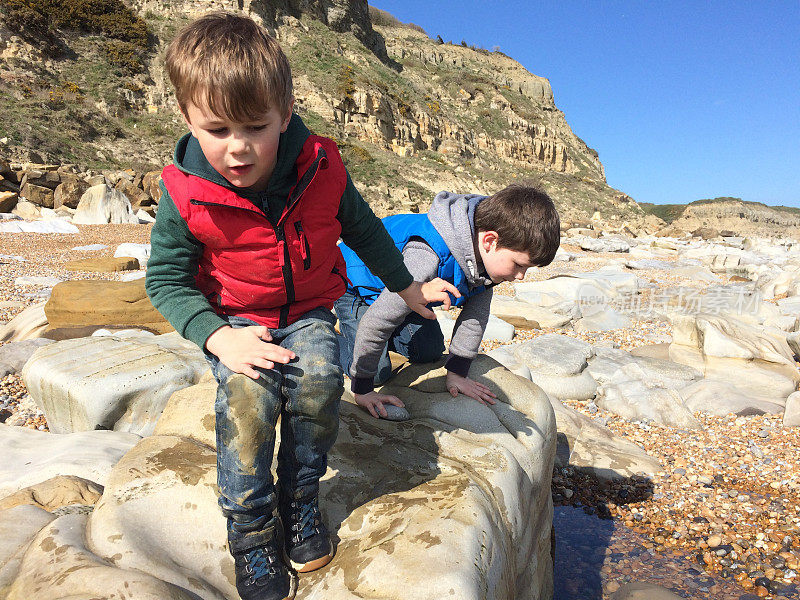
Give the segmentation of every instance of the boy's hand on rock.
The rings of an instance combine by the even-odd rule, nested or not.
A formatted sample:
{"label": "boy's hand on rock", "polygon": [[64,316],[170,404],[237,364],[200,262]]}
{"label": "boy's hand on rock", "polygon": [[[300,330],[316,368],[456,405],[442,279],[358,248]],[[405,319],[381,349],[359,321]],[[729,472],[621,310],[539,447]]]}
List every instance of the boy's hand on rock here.
{"label": "boy's hand on rock", "polygon": [[450,299],[447,292],[451,293],[456,297],[460,297],[460,294],[454,285],[440,278],[437,278],[424,284],[415,281],[405,289],[398,293],[410,308],[422,316],[429,319],[436,319],[435,313],[425,305],[432,302],[442,302],[448,309],[450,306]]}
{"label": "boy's hand on rock", "polygon": [[267,328],[262,326],[251,326],[240,328],[225,326],[214,332],[206,341],[206,350],[217,356],[222,363],[234,372],[243,374],[253,379],[257,380],[261,374],[254,368],[273,369],[276,363],[286,364],[297,356],[293,352],[278,345],[269,343],[273,339]]}
{"label": "boy's hand on rock", "polygon": [[385,395],[373,391],[366,394],[354,394],[355,400],[358,405],[368,410],[372,416],[376,418],[387,417],[387,412],[384,403],[393,405],[401,408],[405,407],[403,403],[397,396]]}
{"label": "boy's hand on rock", "polygon": [[446,387],[454,398],[460,393],[472,398],[485,405],[494,405],[496,402],[496,395],[485,385],[475,381],[467,377],[462,377],[452,372],[448,371],[446,377]]}

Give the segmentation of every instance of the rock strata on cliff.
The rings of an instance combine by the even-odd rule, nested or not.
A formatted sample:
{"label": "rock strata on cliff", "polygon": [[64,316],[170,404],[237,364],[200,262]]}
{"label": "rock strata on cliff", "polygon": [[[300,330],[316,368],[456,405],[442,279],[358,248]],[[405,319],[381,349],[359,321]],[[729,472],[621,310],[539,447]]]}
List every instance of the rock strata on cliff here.
{"label": "rock strata on cliff", "polygon": [[[0,121],[9,124],[9,157],[24,162],[80,162],[89,167],[132,165],[138,170],[159,169],[170,160],[173,142],[183,132],[164,67],[163,50],[180,26],[202,13],[220,9],[246,13],[274,32],[292,63],[297,111],[315,132],[336,138],[354,180],[378,214],[425,209],[435,193],[444,189],[493,193],[511,182],[534,179],[548,189],[566,218],[587,217],[598,209],[622,221],[637,222],[645,217],[632,198],[607,186],[599,155],[571,131],[564,114],[555,105],[549,80],[529,72],[506,54],[462,44],[440,43],[420,30],[370,9],[366,0],[243,0],[181,0],[170,3],[134,0],[131,8],[145,20],[155,42],[144,55],[142,71],[129,73],[109,68],[97,40],[77,31],[58,31],[58,37],[71,52],[45,59],[34,45],[0,25],[0,60],[7,69],[5,103],[0,103]],[[38,205],[52,207],[64,201],[45,183],[30,181],[23,192]],[[139,207],[138,190],[119,189],[130,197],[135,212]],[[86,75],[101,70],[102,80]]]}

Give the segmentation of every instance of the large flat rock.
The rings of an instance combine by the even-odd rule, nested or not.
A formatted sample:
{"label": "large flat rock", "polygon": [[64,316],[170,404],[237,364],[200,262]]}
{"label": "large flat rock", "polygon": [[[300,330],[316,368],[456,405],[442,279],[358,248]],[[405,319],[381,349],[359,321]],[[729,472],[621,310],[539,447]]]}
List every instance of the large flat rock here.
{"label": "large flat rock", "polygon": [[[463,396],[452,398],[445,389],[445,369],[411,365],[403,368],[384,392],[401,395],[412,418],[401,423],[378,420],[354,405],[348,393],[341,405],[339,437],[329,457],[329,469],[321,485],[321,508],[337,542],[337,553],[329,567],[300,577],[298,598],[331,600],[369,598],[549,599],[553,593],[551,547],[552,503],[549,489],[556,442],[555,418],[548,398],[537,386],[519,378],[485,356],[473,362],[472,375],[498,392],[498,403],[490,408]],[[44,528],[29,545],[7,599],[27,599],[41,587],[43,600],[100,596],[123,590],[128,598],[236,599],[231,558],[225,547],[225,522],[217,505],[214,436],[214,385],[206,382],[174,394],[154,435],[143,439],[116,464],[92,517],[67,514]]]}
{"label": "large flat rock", "polygon": [[611,430],[579,412],[566,406],[558,400],[550,397],[556,417],[558,432],[558,440],[556,465],[560,467],[571,466],[601,480],[618,480],[632,477],[634,475],[653,475],[662,469],[658,460],[650,456],[638,445],[614,434]]}
{"label": "large flat rock", "polygon": [[116,335],[77,338],[55,342],[36,351],[27,362],[22,374],[29,393],[46,416],[51,431],[59,433],[105,429],[150,435],[172,392],[197,382],[209,368],[199,348],[174,333],[158,336],[146,335],[136,336]]}
{"label": "large flat rock", "polygon": [[45,306],[45,313],[49,322],[49,329],[65,329],[89,326],[145,329],[158,333],[167,333],[175,330],[153,306],[146,293],[144,278],[131,281],[74,280],[60,283],[53,288],[52,293]]}

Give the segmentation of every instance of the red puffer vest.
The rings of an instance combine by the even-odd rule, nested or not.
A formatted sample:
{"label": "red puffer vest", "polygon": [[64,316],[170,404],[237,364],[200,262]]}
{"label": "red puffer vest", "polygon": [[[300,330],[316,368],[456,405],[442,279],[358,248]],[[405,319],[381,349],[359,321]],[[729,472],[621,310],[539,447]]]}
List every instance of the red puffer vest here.
{"label": "red puffer vest", "polygon": [[191,232],[205,247],[200,260],[196,283],[218,313],[245,317],[270,328],[285,327],[313,308],[324,307],[330,309],[345,290],[345,264],[337,244],[341,229],[337,215],[348,177],[335,143],[330,139],[311,135],[306,141],[296,162],[298,180],[288,197],[287,204],[277,224],[273,224],[252,202],[223,187],[202,178],[184,173],[172,164],[165,168],[162,177],[172,199]]}

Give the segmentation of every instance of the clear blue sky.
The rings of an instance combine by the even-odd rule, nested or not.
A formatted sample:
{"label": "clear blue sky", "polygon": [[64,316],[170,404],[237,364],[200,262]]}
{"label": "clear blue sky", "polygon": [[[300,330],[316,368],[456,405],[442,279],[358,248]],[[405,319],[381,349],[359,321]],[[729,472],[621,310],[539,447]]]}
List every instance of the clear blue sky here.
{"label": "clear blue sky", "polygon": [[691,2],[609,1],[559,2],[463,0],[370,0],[370,4],[387,11],[402,21],[420,24],[430,36],[492,48],[497,46],[533,73],[550,79],[557,105],[576,134],[598,151],[609,184],[642,202],[683,203],[703,198],[732,196],[773,205],[800,206],[800,0],[726,2],[698,0]]}

